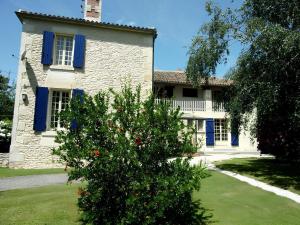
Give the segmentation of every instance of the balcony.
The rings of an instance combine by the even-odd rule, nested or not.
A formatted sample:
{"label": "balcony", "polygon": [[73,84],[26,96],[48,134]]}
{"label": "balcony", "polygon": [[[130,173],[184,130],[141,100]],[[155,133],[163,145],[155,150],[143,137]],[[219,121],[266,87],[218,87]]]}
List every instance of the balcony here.
{"label": "balcony", "polygon": [[161,102],[161,101],[170,103],[170,105],[174,108],[180,107],[180,110],[183,111],[206,111],[206,102],[202,100],[182,100],[164,99],[155,99],[156,104],[157,103]]}
{"label": "balcony", "polygon": [[217,102],[213,101],[212,104],[212,108],[214,112],[225,112],[224,102]]}
{"label": "balcony", "polygon": [[[214,102],[208,101],[208,104],[206,101],[202,100],[185,100],[165,99],[155,99],[156,104],[157,103],[161,102],[165,102],[169,103],[173,108],[181,107],[180,108],[181,111],[206,112],[210,111],[217,112],[225,112],[224,102]],[[208,106],[206,105],[207,103],[208,105]],[[210,108],[209,106],[210,104]]]}

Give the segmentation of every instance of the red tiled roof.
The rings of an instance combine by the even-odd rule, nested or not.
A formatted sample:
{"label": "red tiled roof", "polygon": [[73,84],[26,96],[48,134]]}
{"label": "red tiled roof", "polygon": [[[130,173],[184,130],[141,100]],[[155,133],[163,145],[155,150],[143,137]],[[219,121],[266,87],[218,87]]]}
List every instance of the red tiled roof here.
{"label": "red tiled roof", "polygon": [[[173,84],[177,84],[192,85],[192,83],[188,80],[186,75],[184,71],[155,71],[154,74],[154,82],[157,83]],[[219,78],[211,77],[206,81],[204,79],[200,81],[200,85],[219,86],[228,86],[232,84],[233,83],[232,80],[223,79]]]}

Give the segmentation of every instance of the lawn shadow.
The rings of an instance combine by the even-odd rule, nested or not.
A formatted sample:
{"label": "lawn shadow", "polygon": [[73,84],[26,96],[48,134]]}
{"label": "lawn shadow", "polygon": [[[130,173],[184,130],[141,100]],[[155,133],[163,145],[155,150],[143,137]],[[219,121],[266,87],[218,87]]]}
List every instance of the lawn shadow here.
{"label": "lawn shadow", "polygon": [[270,184],[281,188],[286,189],[294,188],[298,192],[300,192],[300,166],[296,164],[291,163],[274,159],[240,159],[237,161],[227,162],[217,165],[218,168],[225,170],[227,170],[246,175],[250,175],[256,177],[261,180]]}

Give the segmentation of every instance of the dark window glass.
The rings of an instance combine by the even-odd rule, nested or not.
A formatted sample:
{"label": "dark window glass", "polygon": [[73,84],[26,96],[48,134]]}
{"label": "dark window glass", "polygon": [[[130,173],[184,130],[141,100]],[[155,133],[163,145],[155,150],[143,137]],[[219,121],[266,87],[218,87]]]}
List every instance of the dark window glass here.
{"label": "dark window glass", "polygon": [[161,98],[172,98],[173,96],[173,88],[175,87],[171,86],[167,86],[162,88],[157,88],[155,91],[158,97]]}
{"label": "dark window glass", "polygon": [[198,90],[193,88],[183,88],[183,97],[198,97]]}

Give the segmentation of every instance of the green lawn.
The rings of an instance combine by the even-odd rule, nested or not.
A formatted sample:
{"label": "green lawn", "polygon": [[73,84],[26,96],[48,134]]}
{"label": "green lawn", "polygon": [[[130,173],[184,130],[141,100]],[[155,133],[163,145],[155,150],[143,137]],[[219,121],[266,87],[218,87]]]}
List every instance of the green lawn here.
{"label": "green lawn", "polygon": [[78,221],[79,215],[76,204],[77,200],[77,193],[78,185],[73,185],[69,186],[65,185],[59,185],[55,186],[49,186],[45,187],[28,189],[0,192],[0,224],[3,225],[72,225],[79,224]]}
{"label": "green lawn", "polygon": [[213,171],[211,178],[210,176],[202,181],[202,188],[200,192],[195,194],[195,199],[200,198],[204,206],[205,207],[212,210],[213,215],[217,225],[300,225],[300,205],[292,201],[249,185],[233,178]]}
{"label": "green lawn", "polygon": [[64,170],[65,169],[13,169],[0,167],[0,178],[10,177],[19,176],[34,175],[49,174],[66,173]]}
{"label": "green lawn", "polygon": [[[202,189],[194,195],[195,199],[201,198],[204,207],[211,210],[214,216],[213,219],[216,225],[296,225],[300,224],[300,205],[289,200],[250,186],[235,179],[216,172],[212,172],[212,176],[205,179],[202,184]],[[78,184],[69,186],[61,185],[38,188],[0,192],[0,225],[27,225],[31,224],[38,225],[42,224],[47,225],[53,224],[58,225],[69,225],[78,224],[79,214],[76,205],[77,192]]]}
{"label": "green lawn", "polygon": [[218,162],[217,165],[218,168],[231,171],[254,178],[263,182],[300,194],[300,165],[292,164],[285,162],[279,161],[275,159],[269,158],[259,158],[261,159],[253,158],[246,158],[242,159],[234,159]]}

